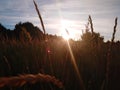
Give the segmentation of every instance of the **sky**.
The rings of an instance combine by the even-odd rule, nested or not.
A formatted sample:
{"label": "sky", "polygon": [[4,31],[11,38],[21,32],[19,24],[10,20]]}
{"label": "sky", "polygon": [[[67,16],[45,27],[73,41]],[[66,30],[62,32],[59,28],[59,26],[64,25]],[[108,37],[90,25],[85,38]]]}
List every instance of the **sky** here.
{"label": "sky", "polygon": [[[98,33],[99,32],[101,36],[103,36],[105,40],[106,41],[111,39],[113,30],[115,17],[118,17],[118,23],[116,35],[116,39],[114,40],[120,40],[120,19],[119,21],[120,15],[120,0],[35,0],[38,5],[38,7],[42,16],[45,27],[48,34],[58,35],[62,35],[64,30],[66,29],[73,34],[73,39],[79,39],[81,36],[83,30],[85,30],[85,25],[87,24],[88,20],[88,15],[91,15],[93,21],[94,31]],[[22,22],[28,22],[26,21],[32,22],[35,26],[41,27],[39,19],[34,7],[33,0],[0,0],[0,23],[9,29],[14,29],[14,27],[17,23]]]}

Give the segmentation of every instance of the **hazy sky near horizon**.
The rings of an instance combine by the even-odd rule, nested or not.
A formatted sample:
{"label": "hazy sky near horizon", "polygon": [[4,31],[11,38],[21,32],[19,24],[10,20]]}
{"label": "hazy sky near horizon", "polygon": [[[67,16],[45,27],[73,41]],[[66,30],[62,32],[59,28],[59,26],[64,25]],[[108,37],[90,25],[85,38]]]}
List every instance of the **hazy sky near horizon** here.
{"label": "hazy sky near horizon", "polygon": [[[38,5],[39,8],[44,22],[47,33],[61,35],[61,29],[63,29],[63,25],[65,29],[67,29],[72,32],[76,32],[76,36],[78,39],[79,34],[80,36],[82,32],[85,28],[85,24],[86,24],[88,19],[88,15],[91,15],[93,20],[94,30],[96,32],[98,32],[102,35],[100,36],[104,36],[105,40],[110,40],[113,31],[114,21],[115,17],[118,17],[118,24],[117,29],[116,40],[120,40],[120,19],[119,21],[120,15],[120,0],[35,0]],[[1,23],[6,27],[12,29],[14,29],[15,24],[19,23],[21,20],[21,22],[25,22],[27,21],[31,22],[35,25],[41,28],[40,25],[39,19],[34,7],[33,0],[0,0],[0,23]]]}

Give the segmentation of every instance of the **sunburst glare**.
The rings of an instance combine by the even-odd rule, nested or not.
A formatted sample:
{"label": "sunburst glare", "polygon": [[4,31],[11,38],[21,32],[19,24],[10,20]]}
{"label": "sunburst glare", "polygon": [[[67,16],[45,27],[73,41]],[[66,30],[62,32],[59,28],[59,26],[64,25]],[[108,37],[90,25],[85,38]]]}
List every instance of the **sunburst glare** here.
{"label": "sunburst glare", "polygon": [[75,40],[79,39],[79,37],[81,34],[81,32],[75,29],[75,26],[74,28],[75,23],[71,21],[67,20],[61,20],[61,23],[60,34],[65,40],[74,39]]}

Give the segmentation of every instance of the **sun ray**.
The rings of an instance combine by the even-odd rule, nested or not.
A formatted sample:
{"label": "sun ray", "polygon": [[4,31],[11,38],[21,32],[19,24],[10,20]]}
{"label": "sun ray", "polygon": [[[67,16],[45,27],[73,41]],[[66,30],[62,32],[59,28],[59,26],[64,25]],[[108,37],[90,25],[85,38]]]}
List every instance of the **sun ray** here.
{"label": "sun ray", "polygon": [[[58,0],[56,0],[56,2],[58,9],[59,14],[61,18],[61,22],[60,20],[61,24],[61,33],[63,38],[66,39],[67,44],[69,49],[70,54],[73,65],[74,69],[75,69],[76,73],[78,76],[79,82],[80,80],[80,85],[82,89],[82,90],[86,90],[85,89],[81,76],[77,66],[76,61],[73,54],[72,50],[69,43],[69,40],[72,36],[73,35],[66,29],[70,26],[67,26],[71,24],[67,23],[70,21],[65,21],[62,17],[60,8],[60,4],[57,3],[59,3]],[[73,32],[74,32],[73,30],[72,34]],[[74,34],[73,36],[75,36]]]}
{"label": "sun ray", "polygon": [[83,81],[80,74],[78,67],[76,63],[76,61],[73,53],[68,40],[67,39],[67,43],[69,50],[70,54],[72,63],[76,72],[77,75],[80,82],[80,87],[81,85],[82,90],[85,90],[85,85],[84,87]]}

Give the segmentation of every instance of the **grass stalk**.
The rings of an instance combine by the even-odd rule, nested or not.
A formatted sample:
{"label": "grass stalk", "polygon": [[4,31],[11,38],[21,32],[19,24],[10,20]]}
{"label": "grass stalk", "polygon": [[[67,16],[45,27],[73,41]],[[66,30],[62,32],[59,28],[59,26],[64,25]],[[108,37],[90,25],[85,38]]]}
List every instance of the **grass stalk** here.
{"label": "grass stalk", "polygon": [[91,16],[89,15],[88,21],[89,21],[91,29],[92,34],[93,36],[94,30],[92,20]]}
{"label": "grass stalk", "polygon": [[107,55],[107,59],[106,66],[106,71],[105,84],[105,90],[109,90],[109,86],[110,72],[110,68],[111,60],[112,50],[112,46],[114,42],[116,32],[117,22],[118,18],[116,16],[115,20],[115,24],[113,30],[111,41],[109,47]]}
{"label": "grass stalk", "polygon": [[41,24],[44,34],[45,36],[46,32],[42,18],[42,17],[39,10],[37,5],[35,1],[36,0],[33,0],[33,2],[35,6],[35,8],[39,17]]}

